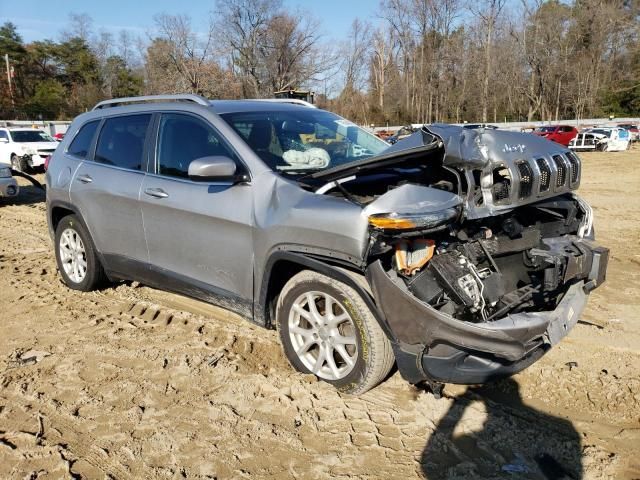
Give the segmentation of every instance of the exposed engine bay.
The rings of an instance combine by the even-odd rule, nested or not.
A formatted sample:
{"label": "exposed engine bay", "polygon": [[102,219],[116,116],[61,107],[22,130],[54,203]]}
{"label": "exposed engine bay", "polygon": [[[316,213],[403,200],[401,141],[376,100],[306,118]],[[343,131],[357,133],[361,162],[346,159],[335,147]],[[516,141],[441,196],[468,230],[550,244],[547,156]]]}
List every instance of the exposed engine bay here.
{"label": "exposed engine bay", "polygon": [[328,169],[303,178],[306,187],[318,194],[339,197],[359,206],[368,227],[360,266],[381,313],[381,321],[395,346],[394,352],[402,375],[413,384],[422,381],[468,384],[479,383],[516,373],[535,362],[577,324],[590,292],[605,281],[609,250],[594,243],[592,208],[574,193],[580,183],[581,163],[577,155],[562,146],[533,135],[497,130],[469,130],[453,126],[429,125],[386,150],[384,154]]}
{"label": "exposed engine bay", "polygon": [[564,148],[533,136],[501,131],[466,132],[458,127],[428,126],[402,142],[413,140],[412,147],[393,151],[377,161],[368,160],[356,167],[338,169],[320,174],[330,181],[316,192],[343,197],[362,206],[370,225],[370,238],[366,264],[379,261],[389,276],[408,293],[439,312],[466,322],[491,322],[512,313],[554,310],[572,284],[584,279],[586,292],[603,282],[592,269],[594,251],[606,261],[608,251],[592,243],[592,209],[572,192],[579,186],[581,169],[579,158]]}
{"label": "exposed engine bay", "polygon": [[573,196],[567,195],[532,205],[521,207],[510,213],[483,219],[451,224],[442,229],[423,235],[400,237],[382,229],[372,232],[371,261],[380,260],[388,274],[397,282],[401,282],[412,295],[432,307],[457,319],[472,322],[490,322],[512,312],[554,310],[571,284],[587,278],[591,270],[591,250],[584,247],[586,240],[577,236],[586,214]]}

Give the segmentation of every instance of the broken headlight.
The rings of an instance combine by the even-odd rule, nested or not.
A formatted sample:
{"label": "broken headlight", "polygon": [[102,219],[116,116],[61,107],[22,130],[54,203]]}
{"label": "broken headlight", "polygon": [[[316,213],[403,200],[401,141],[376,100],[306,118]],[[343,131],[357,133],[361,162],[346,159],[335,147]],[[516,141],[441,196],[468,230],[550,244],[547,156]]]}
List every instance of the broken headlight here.
{"label": "broken headlight", "polygon": [[375,228],[386,230],[404,230],[427,229],[433,229],[448,224],[459,216],[459,208],[452,207],[440,211],[427,213],[415,213],[405,214],[396,212],[376,214],[370,215],[368,219],[371,226]]}

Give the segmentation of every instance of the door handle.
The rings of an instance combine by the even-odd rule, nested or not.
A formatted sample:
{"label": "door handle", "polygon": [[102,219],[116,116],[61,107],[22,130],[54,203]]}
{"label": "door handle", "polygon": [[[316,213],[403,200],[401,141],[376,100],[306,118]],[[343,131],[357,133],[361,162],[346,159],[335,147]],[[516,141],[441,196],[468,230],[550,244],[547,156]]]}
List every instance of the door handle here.
{"label": "door handle", "polygon": [[145,194],[155,198],[166,198],[170,195],[163,190],[164,189],[158,188],[148,188],[144,190]]}
{"label": "door handle", "polygon": [[76,178],[81,182],[87,184],[87,183],[91,183],[93,180],[91,176],[86,174],[82,174],[84,175],[80,175]]}

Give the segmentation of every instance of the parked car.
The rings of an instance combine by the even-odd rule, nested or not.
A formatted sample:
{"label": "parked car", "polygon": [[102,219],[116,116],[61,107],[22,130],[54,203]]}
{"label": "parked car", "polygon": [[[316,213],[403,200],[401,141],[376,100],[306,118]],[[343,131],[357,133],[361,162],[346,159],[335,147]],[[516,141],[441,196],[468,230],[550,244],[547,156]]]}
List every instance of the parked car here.
{"label": "parked car", "polygon": [[610,151],[623,151],[628,149],[630,145],[630,135],[628,130],[617,127],[598,127],[587,129],[578,135],[568,146],[571,150],[582,151],[587,150]]}
{"label": "parked car", "polygon": [[399,141],[406,138],[412,134],[417,130],[410,125],[408,126],[403,126],[396,132],[392,136],[387,137],[386,142],[393,145]]}
{"label": "parked car", "polygon": [[585,131],[580,133],[573,139],[572,139],[568,146],[569,149],[576,151],[590,151],[601,150],[603,146],[601,142],[602,138],[605,138],[605,135]]}
{"label": "parked car", "polygon": [[567,146],[571,140],[577,136],[578,131],[575,127],[564,125],[557,125],[555,126],[545,126],[536,128],[533,133],[539,136],[555,142],[561,145]]}
{"label": "parked car", "polygon": [[40,130],[33,128],[26,128],[6,127],[0,129],[0,164],[9,165],[14,169],[18,171],[27,171],[44,165],[46,157],[51,155],[59,143],[46,133]]}
{"label": "parked car", "polygon": [[630,135],[630,140],[631,142],[640,141],[640,131],[637,125],[629,123],[621,123],[623,124],[618,124],[618,127],[623,128],[629,131]]}
{"label": "parked car", "polygon": [[60,276],[69,288],[88,292],[107,281],[133,280],[221,305],[265,327],[277,329],[286,356],[297,370],[313,374],[345,392],[362,393],[382,381],[396,362],[401,375],[411,383],[425,382],[437,391],[444,382],[474,384],[514,374],[538,360],[576,325],[591,291],[604,281],[609,251],[593,242],[592,209],[575,194],[581,175],[581,160],[566,148],[528,134],[496,130],[470,130],[448,125],[427,125],[403,141],[391,146],[354,124],[330,112],[301,105],[259,101],[210,101],[193,94],[108,100],[76,118],[52,158],[47,173],[47,218]]}
{"label": "parked car", "polygon": [[19,187],[16,181],[13,177],[10,168],[6,166],[0,166],[0,198],[9,198],[17,196],[19,193]]}

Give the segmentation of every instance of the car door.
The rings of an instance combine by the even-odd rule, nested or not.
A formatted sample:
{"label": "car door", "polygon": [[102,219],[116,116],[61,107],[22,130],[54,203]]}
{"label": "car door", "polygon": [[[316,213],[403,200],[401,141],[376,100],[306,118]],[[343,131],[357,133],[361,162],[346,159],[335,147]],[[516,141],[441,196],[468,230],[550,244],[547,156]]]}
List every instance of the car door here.
{"label": "car door", "polygon": [[562,139],[561,143],[566,146],[572,140],[575,135],[574,133],[574,129],[572,127],[566,126],[567,127],[562,127]]}
{"label": "car door", "polygon": [[6,130],[0,130],[0,164],[10,164],[10,155],[9,136]]}
{"label": "car door", "polygon": [[[233,150],[209,122],[198,116],[182,113],[162,113],[158,122],[153,174],[148,174],[143,181],[141,201],[146,241],[148,246],[151,270],[165,277],[180,292],[186,286],[194,287],[200,292],[212,292],[214,296],[241,299],[251,302],[253,295],[253,255],[252,240],[253,210],[252,189],[249,184],[235,184],[231,182],[195,181],[188,177],[188,165],[197,158],[220,155],[229,157],[236,161],[238,168],[248,172]],[[216,298],[206,298],[217,304]]]}
{"label": "car door", "polygon": [[70,194],[71,203],[78,208],[89,230],[95,245],[104,258],[106,269],[122,274],[127,278],[137,278],[136,270],[143,269],[149,257],[145,243],[141,209],[139,202],[139,193],[145,173],[146,161],[145,147],[152,114],[134,114],[109,117],[104,120],[100,128],[94,152],[78,166],[71,185]]}

